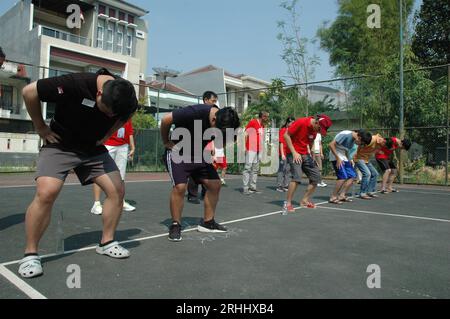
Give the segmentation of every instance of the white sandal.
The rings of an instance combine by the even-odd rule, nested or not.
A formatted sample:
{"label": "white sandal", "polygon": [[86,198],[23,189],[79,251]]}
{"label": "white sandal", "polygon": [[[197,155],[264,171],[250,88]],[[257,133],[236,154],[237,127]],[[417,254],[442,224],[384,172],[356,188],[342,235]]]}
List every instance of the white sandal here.
{"label": "white sandal", "polygon": [[103,255],[107,255],[113,258],[127,258],[130,256],[130,252],[126,249],[123,247],[119,245],[118,241],[115,241],[105,246],[101,247],[98,245],[96,248],[96,252],[99,254]]}
{"label": "white sandal", "polygon": [[43,271],[40,259],[40,257],[36,255],[31,255],[33,256],[28,256],[23,258],[20,262],[19,265],[19,269],[18,271],[21,276],[25,278],[30,278],[39,276],[43,274]]}

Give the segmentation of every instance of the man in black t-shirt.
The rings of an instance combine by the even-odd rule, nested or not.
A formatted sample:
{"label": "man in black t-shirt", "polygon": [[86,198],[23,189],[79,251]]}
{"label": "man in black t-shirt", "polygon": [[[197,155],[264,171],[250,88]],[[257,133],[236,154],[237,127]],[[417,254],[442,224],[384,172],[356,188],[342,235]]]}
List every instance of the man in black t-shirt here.
{"label": "man in black t-shirt", "polygon": [[[211,159],[207,159],[203,154],[207,143],[215,136],[217,140],[224,137],[220,142],[225,140],[227,128],[234,130],[239,127],[240,122],[236,111],[230,107],[220,109],[216,106],[201,104],[186,107],[166,115],[161,122],[161,136],[166,149],[165,160],[167,169],[171,178],[173,186],[170,198],[170,204],[172,223],[169,228],[169,241],[181,241],[181,217],[184,204],[184,195],[186,191],[188,178],[192,178],[197,183],[203,184],[207,189],[204,201],[204,217],[197,231],[206,232],[227,232],[226,228],[215,222],[214,218],[221,185],[219,176],[211,163]],[[211,135],[205,134],[209,128],[214,128],[216,132]],[[175,127],[170,138],[169,132],[173,123]]]}
{"label": "man in black t-shirt", "polygon": [[[200,204],[198,193],[199,193],[198,188],[199,185],[191,178],[188,179],[188,184],[187,188],[188,194],[187,199],[188,197],[188,202],[196,204]],[[211,91],[206,91],[203,95],[203,104],[209,105],[213,106],[218,104],[218,98],[217,94]],[[203,199],[205,195],[206,191],[206,190],[203,184],[201,186],[201,194],[200,198]]]}
{"label": "man in black t-shirt", "polygon": [[[19,266],[20,275],[27,278],[40,276],[43,272],[38,253],[38,244],[50,222],[51,212],[54,203],[70,170],[74,170],[82,185],[97,183],[107,195],[104,206],[103,223],[103,233],[100,243],[96,249],[97,253],[116,258],[129,258],[129,252],[113,239],[121,215],[124,193],[124,186],[118,168],[103,145],[106,140],[131,117],[137,108],[137,101],[134,87],[130,82],[113,76],[104,69],[96,73],[80,73],[39,80],[28,85],[23,90],[23,97],[36,131],[44,142],[39,154],[36,177],[36,194],[26,213],[26,244],[25,255]],[[56,103],[54,118],[49,127],[43,120],[40,101]]]}

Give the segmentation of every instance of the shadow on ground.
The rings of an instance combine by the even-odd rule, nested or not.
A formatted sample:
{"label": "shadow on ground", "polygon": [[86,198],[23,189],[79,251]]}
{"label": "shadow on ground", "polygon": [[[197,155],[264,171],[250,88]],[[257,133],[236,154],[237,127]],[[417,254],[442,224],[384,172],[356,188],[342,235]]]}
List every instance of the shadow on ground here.
{"label": "shadow on ground", "polygon": [[22,214],[16,214],[4,217],[0,219],[0,231],[1,231],[8,228],[13,226],[24,222],[25,220],[25,213],[20,213]]}

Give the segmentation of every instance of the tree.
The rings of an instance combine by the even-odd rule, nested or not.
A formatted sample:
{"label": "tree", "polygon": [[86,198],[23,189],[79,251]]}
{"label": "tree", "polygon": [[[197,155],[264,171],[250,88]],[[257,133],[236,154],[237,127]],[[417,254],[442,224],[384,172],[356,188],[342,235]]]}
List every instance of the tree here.
{"label": "tree", "polygon": [[[307,46],[309,42],[308,38],[302,36],[302,32],[299,23],[299,15],[297,10],[298,0],[292,0],[288,1],[282,1],[280,6],[287,11],[289,18],[289,22],[283,21],[278,21],[277,25],[280,31],[276,38],[281,41],[283,48],[283,52],[281,56],[288,68],[288,76],[296,83],[307,83],[313,81],[314,70],[315,66],[319,64],[319,59],[316,55],[310,56],[307,50]],[[297,89],[300,94],[306,97],[306,102],[308,101],[308,94],[306,87],[298,86]],[[308,112],[308,103],[306,103],[306,114]],[[310,42],[314,44],[314,40]]]}
{"label": "tree", "polygon": [[[432,66],[450,64],[450,4],[449,0],[424,0],[419,11],[415,17],[415,32],[412,43],[412,49],[414,53],[418,58],[421,65],[426,66]],[[447,74],[447,68],[437,69],[432,71],[433,78],[437,79]]]}
{"label": "tree", "polygon": [[133,116],[132,118],[132,122],[134,129],[143,129],[156,128],[158,125],[155,119],[152,115],[145,112],[145,106],[142,104],[145,102],[145,98],[139,101],[140,106],[137,111]]}
{"label": "tree", "polygon": [[[384,67],[389,60],[398,57],[399,51],[399,0],[339,0],[339,9],[337,19],[328,27],[329,22],[325,22],[318,32],[321,48],[330,53],[330,64],[336,67],[336,74],[342,76],[347,76],[363,74],[379,74],[385,71]],[[366,8],[373,3],[380,5],[381,9],[381,28],[369,28],[367,24],[368,13]],[[402,0],[404,3],[405,18],[404,23],[404,29],[407,30],[407,19],[411,16],[413,8],[413,0]],[[410,37],[406,33],[406,40]]]}
{"label": "tree", "polygon": [[297,86],[288,86],[287,88],[284,81],[280,79],[273,79],[271,84],[267,90],[260,93],[258,101],[251,104],[249,106],[242,116],[242,123],[245,127],[249,120],[257,116],[260,111],[266,111],[270,113],[271,120],[274,120],[275,127],[280,127],[288,116],[300,117],[305,115],[307,102],[305,96],[299,96]]}

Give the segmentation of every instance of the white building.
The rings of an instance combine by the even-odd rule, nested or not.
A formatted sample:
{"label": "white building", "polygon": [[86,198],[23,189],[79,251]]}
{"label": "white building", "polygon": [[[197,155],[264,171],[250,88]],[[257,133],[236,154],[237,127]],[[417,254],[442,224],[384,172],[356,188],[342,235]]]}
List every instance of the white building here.
{"label": "white building", "polygon": [[[29,81],[76,72],[93,72],[103,67],[137,84],[144,79],[147,57],[147,42],[148,27],[146,21],[141,18],[149,12],[123,0],[21,0],[0,17],[0,43],[9,61],[18,61],[33,67],[27,67],[27,75]],[[9,112],[0,112],[0,132],[9,133],[16,133],[30,130],[31,122],[21,98],[21,90],[25,84],[22,80],[1,76],[0,85],[12,94],[14,103]],[[43,102],[43,115],[47,120],[53,116],[54,105]],[[80,23],[80,28],[69,25],[67,20],[74,16]],[[77,11],[67,11],[72,4],[81,10],[79,20]],[[5,151],[5,142],[0,140],[0,153]]]}
{"label": "white building", "polygon": [[203,103],[201,96],[197,96],[188,91],[170,83],[166,83],[154,80],[151,80],[147,85],[146,106],[147,104],[146,112],[151,113],[155,118],[159,124],[164,115],[173,111],[174,110],[182,108],[186,106]]}
{"label": "white building", "polygon": [[237,112],[241,114],[245,111],[250,103],[257,100],[260,90],[264,89],[269,87],[271,83],[254,77],[242,74],[236,75],[230,73],[219,67],[210,65],[181,74],[174,78],[169,78],[167,81],[193,93],[201,97],[205,91],[213,91],[219,95],[219,104],[222,106],[228,106],[235,107]]}
{"label": "white building", "polygon": [[349,97],[346,93],[330,87],[316,85],[308,86],[308,100],[313,103],[324,101],[336,106],[340,109],[344,109],[345,105],[349,102]]}

